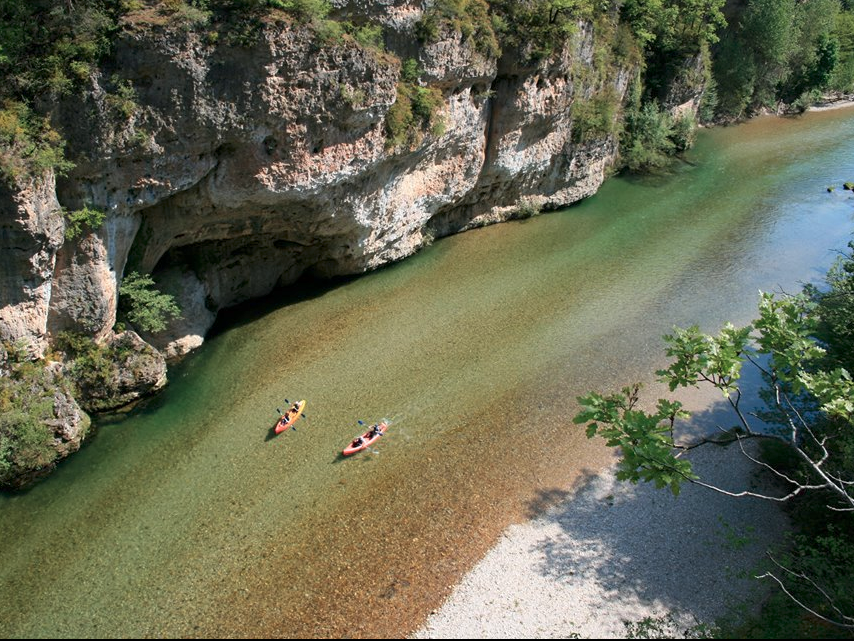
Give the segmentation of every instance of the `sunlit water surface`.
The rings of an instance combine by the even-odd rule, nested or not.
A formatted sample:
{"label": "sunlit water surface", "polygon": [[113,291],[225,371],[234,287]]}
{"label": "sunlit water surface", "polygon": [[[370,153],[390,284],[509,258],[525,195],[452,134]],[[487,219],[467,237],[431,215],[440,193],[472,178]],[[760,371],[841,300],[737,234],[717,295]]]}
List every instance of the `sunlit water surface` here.
{"label": "sunlit water surface", "polygon": [[[642,180],[610,179],[595,197],[565,210],[443,239],[406,261],[351,281],[307,294],[286,291],[237,314],[203,348],[171,372],[168,390],[124,419],[101,420],[95,438],[51,477],[26,493],[0,496],[0,637],[278,636],[399,636],[413,630],[509,523],[530,514],[533,504],[610,462],[610,453],[572,424],[576,397],[590,389],[612,389],[643,378],[663,362],[661,336],[678,323],[714,330],[727,320],[746,322],[754,315],[759,289],[793,291],[820,278],[854,228],[852,192],[826,189],[854,178],[854,111],[839,110],[793,119],[763,118],[741,126],[702,132],[688,162],[669,177]],[[339,453],[365,422],[389,417],[392,427],[373,450],[344,460]],[[298,429],[270,439],[270,430],[285,399],[309,401]]]}

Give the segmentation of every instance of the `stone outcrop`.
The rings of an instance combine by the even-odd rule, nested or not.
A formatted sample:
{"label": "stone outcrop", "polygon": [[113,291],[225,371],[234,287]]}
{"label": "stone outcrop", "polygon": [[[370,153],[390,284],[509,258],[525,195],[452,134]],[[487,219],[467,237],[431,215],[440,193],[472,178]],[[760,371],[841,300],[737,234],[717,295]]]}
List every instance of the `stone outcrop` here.
{"label": "stone outcrop", "polygon": [[[23,371],[12,374],[15,366],[7,363],[7,368],[3,375],[7,377],[2,383],[6,418],[0,438],[8,448],[3,450],[0,468],[0,487],[22,488],[49,474],[59,461],[78,450],[90,426],[90,418],[79,406],[73,395],[68,381],[58,363],[25,367]],[[20,437],[14,428],[17,423],[26,423],[26,443],[19,443],[16,439]]]}
{"label": "stone outcrop", "polygon": [[134,331],[125,331],[113,335],[102,344],[97,355],[98,363],[97,373],[88,372],[91,366],[89,363],[78,364],[73,358],[64,365],[70,377],[74,378],[80,391],[80,403],[87,411],[101,412],[122,407],[162,388],[167,382],[167,367],[164,355],[156,349],[144,341]]}
{"label": "stone outcrop", "polygon": [[63,243],[64,222],[56,195],[53,172],[47,172],[44,176],[34,179],[19,179],[13,188],[0,180],[0,342],[18,343],[34,356],[40,356],[46,347],[47,322],[52,296],[52,281],[57,252]]}

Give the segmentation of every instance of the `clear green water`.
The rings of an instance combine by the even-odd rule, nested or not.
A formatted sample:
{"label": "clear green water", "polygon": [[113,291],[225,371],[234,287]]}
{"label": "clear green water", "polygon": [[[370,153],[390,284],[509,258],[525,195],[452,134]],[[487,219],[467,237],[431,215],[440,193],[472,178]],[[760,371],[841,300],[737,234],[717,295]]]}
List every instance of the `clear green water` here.
{"label": "clear green water", "polygon": [[[571,421],[576,396],[594,388],[614,388],[643,377],[661,362],[661,336],[675,324],[699,323],[707,329],[753,317],[759,289],[795,291],[801,282],[818,279],[854,229],[852,192],[826,193],[826,186],[854,179],[854,110],[839,110],[788,120],[765,118],[737,127],[703,132],[690,160],[672,176],[651,180],[610,179],[596,196],[567,210],[447,238],[400,264],[306,296],[287,293],[233,316],[231,323],[171,374],[171,384],[161,396],[122,419],[102,420],[95,438],[53,476],[26,493],[0,496],[0,637],[282,636],[398,636],[411,630],[506,526],[611,459],[600,443],[587,441]],[[337,454],[359,430],[356,420],[393,422],[375,450],[345,460]],[[298,431],[268,437],[284,398],[309,401]]]}

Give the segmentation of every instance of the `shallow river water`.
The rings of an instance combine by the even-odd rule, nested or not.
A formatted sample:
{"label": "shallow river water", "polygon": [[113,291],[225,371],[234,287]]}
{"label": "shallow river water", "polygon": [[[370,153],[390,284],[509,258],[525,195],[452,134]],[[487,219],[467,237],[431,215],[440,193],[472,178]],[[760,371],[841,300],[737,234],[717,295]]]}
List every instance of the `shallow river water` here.
{"label": "shallow river water", "polygon": [[[854,230],[854,196],[840,186],[854,177],[854,111],[846,108],[793,119],[762,118],[744,125],[702,132],[690,158],[670,176],[651,179],[610,178],[596,196],[565,210],[444,238],[412,258],[353,280],[319,288],[284,291],[233,314],[201,349],[170,373],[170,385],[160,396],[123,417],[102,418],[92,441],[48,479],[26,493],[0,495],[0,637],[278,636],[282,637],[401,636],[415,628],[509,523],[532,514],[611,460],[611,453],[572,424],[577,396],[591,389],[614,389],[649,376],[663,362],[661,336],[677,324],[716,330],[726,319],[744,323],[754,316],[759,290],[797,291],[801,282],[818,280]],[[366,422],[389,418],[390,430],[372,450],[344,460],[338,453]],[[284,398],[308,400],[298,430],[269,438]]]}

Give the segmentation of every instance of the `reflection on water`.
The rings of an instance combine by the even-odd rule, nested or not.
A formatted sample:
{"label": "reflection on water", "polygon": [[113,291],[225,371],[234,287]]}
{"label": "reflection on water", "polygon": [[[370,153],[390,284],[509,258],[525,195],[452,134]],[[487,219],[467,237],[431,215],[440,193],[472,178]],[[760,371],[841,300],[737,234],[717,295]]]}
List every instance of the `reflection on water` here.
{"label": "reflection on water", "polygon": [[[791,120],[763,119],[738,127],[702,132],[697,148],[673,176],[655,179],[610,179],[597,196],[559,213],[477,230],[444,240],[398,265],[312,292],[285,292],[236,315],[199,352],[172,371],[169,389],[124,419],[101,420],[98,436],[51,478],[27,493],[0,497],[1,636],[399,636],[417,623],[536,493],[564,487],[580,474],[602,468],[612,455],[571,424],[576,396],[592,388],[613,388],[645,376],[661,362],[661,336],[675,324],[697,323],[712,331],[727,319],[745,322],[755,311],[758,289],[795,291],[802,281],[819,278],[854,226],[852,193],[825,189],[851,179],[853,113],[839,110]],[[392,425],[374,449],[344,460],[339,451],[369,422],[384,418]],[[267,438],[285,399],[309,401],[297,431]]]}

